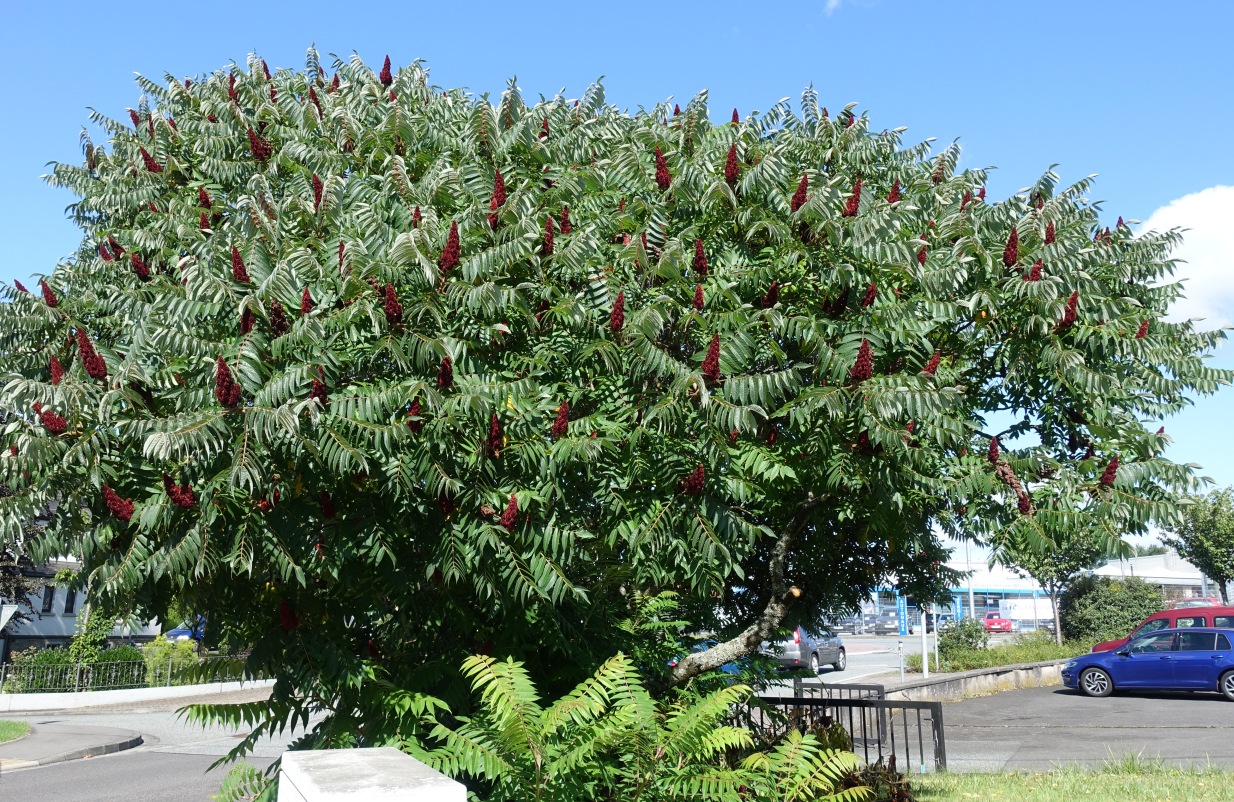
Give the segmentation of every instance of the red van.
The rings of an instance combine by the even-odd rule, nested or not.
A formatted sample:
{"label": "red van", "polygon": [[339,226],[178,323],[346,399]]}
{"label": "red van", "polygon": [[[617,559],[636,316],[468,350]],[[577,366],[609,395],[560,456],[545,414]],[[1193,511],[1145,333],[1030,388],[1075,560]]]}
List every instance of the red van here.
{"label": "red van", "polygon": [[1234,607],[1226,606],[1211,606],[1205,607],[1168,609],[1154,614],[1143,621],[1125,638],[1098,643],[1092,648],[1092,652],[1110,651],[1119,648],[1134,637],[1163,629],[1201,627],[1234,628]]}

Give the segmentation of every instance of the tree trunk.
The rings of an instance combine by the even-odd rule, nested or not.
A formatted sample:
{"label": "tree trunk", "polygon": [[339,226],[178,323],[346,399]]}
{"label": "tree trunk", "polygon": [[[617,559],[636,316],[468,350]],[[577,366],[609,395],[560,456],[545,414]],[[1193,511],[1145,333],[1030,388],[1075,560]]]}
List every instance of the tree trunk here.
{"label": "tree trunk", "polygon": [[1230,581],[1230,577],[1223,577],[1218,580],[1220,594],[1223,602],[1226,606],[1230,604],[1228,586]]}
{"label": "tree trunk", "polygon": [[1058,607],[1057,592],[1057,588],[1055,587],[1048,591],[1052,609],[1055,628],[1055,636],[1056,644],[1061,645],[1062,643],[1061,622]]}

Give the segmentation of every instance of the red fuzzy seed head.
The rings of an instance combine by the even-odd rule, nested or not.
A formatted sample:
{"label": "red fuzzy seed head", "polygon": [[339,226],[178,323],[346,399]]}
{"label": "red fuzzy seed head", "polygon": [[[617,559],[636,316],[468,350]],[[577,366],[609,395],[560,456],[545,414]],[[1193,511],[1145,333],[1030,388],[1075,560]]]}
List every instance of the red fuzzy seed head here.
{"label": "red fuzzy seed head", "polygon": [[491,459],[499,459],[503,443],[503,434],[501,424],[495,412],[491,416],[489,430],[486,442],[486,454]]}
{"label": "red fuzzy seed head", "polygon": [[570,222],[568,206],[563,206],[561,216],[560,232],[564,235],[569,235],[572,230],[571,222]]}
{"label": "red fuzzy seed head", "polygon": [[1141,323],[1135,336],[1136,339],[1142,339],[1146,337],[1149,332],[1150,321],[1146,319]]}
{"label": "red fuzzy seed head", "polygon": [[275,339],[290,331],[290,325],[284,308],[280,302],[276,300],[271,300],[268,305],[268,312],[271,330]]}
{"label": "red fuzzy seed head", "polygon": [[55,435],[62,434],[67,428],[67,423],[66,419],[46,408],[40,408],[38,411],[40,421],[44,427],[50,434]]}
{"label": "red fuzzy seed head", "polygon": [[235,87],[236,85],[236,77],[234,73],[229,75],[228,92],[229,99],[233,102],[238,102],[238,94]]}
{"label": "red fuzzy seed head", "polygon": [[541,130],[539,133],[539,138],[543,140],[548,138],[550,135],[549,119],[545,116],[542,120]]}
{"label": "red fuzzy seed head", "polygon": [[128,113],[133,126],[136,130],[140,128],[140,118],[137,112],[133,109],[129,108]]}
{"label": "red fuzzy seed head", "polygon": [[887,203],[895,203],[901,200],[901,187],[898,180],[894,182],[894,183],[887,197]]}
{"label": "red fuzzy seed head", "polygon": [[778,436],[778,428],[773,425],[768,434],[766,442],[768,446],[773,446],[776,444]]}
{"label": "red fuzzy seed head", "polygon": [[320,100],[313,87],[309,86],[308,97],[311,103],[312,102],[318,113],[318,116],[324,118],[324,112],[321,105]]}
{"label": "red fuzzy seed head", "polygon": [[79,352],[83,367],[89,376],[96,379],[105,379],[107,375],[105,362],[98,354],[84,329],[77,328],[77,337]]}
{"label": "red fuzzy seed head", "polygon": [[413,210],[412,219],[412,224],[413,228],[419,228],[422,218],[420,207],[416,206]]}
{"label": "red fuzzy seed head", "polygon": [[739,438],[739,432],[737,428],[733,428],[730,433],[730,447],[736,444]]}
{"label": "red fuzzy seed head", "polygon": [[271,156],[273,152],[273,146],[265,138],[258,135],[251,127],[246,131],[251,154],[255,160],[261,163],[265,163]]}
{"label": "red fuzzy seed head", "polygon": [[1039,258],[1033,265],[1028,273],[1023,277],[1025,282],[1039,282],[1042,277],[1043,262]]}
{"label": "red fuzzy seed head", "polygon": [[655,170],[655,180],[660,190],[667,190],[671,186],[672,180],[667,164],[666,160],[662,153],[660,147],[654,148]]}
{"label": "red fuzzy seed head", "polygon": [[1058,324],[1058,329],[1060,333],[1069,329],[1078,321],[1078,291],[1074,291],[1068,299],[1063,315]]}
{"label": "red fuzzy seed head", "polygon": [[388,98],[389,102],[392,103],[396,102],[397,96],[395,92],[391,90],[389,93]]}
{"label": "red fuzzy seed head", "polygon": [[409,407],[408,414],[407,426],[413,434],[417,434],[421,432],[425,424],[425,420],[421,419],[422,413],[422,407],[421,403],[418,399],[413,401]]}
{"label": "red fuzzy seed head", "polygon": [[962,198],[960,209],[964,210],[971,201],[972,199],[972,194],[971,190],[966,190]]}
{"label": "red fuzzy seed head", "polygon": [[1053,244],[1056,240],[1055,225],[1053,221],[1048,221],[1044,239],[1044,245],[1048,245]]}
{"label": "red fuzzy seed head", "polygon": [[701,494],[705,488],[705,473],[703,465],[699,464],[682,482],[682,487],[684,495],[696,496]]}
{"label": "red fuzzy seed head", "polygon": [[113,516],[122,522],[126,523],[130,521],[134,511],[134,504],[131,500],[120,497],[113,489],[103,484],[102,491],[106,505]]}
{"label": "red fuzzy seed head", "polygon": [[926,246],[922,246],[916,255],[916,259],[919,264],[923,266],[927,263],[928,255],[928,250]]}
{"label": "red fuzzy seed head", "polygon": [[1099,482],[1102,487],[1108,487],[1112,486],[1116,478],[1119,467],[1119,458],[1116,454],[1109,462],[1100,477]]}
{"label": "red fuzzy seed head", "polygon": [[215,388],[214,392],[217,400],[222,406],[230,408],[237,406],[241,400],[241,389],[234,379],[233,375],[223,357],[219,355],[216,365]]}
{"label": "red fuzzy seed head", "polygon": [[451,221],[447,242],[443,249],[439,262],[440,272],[443,278],[455,267],[459,264],[461,252],[457,222]]}
{"label": "red fuzzy seed head", "polygon": [[254,324],[254,317],[250,309],[246,307],[242,311],[240,323],[240,333],[243,335],[247,335],[252,331]]}
{"label": "red fuzzy seed head", "polygon": [[300,307],[301,314],[304,316],[310,314],[314,307],[313,302],[309,288],[305,287],[302,292]]}
{"label": "red fuzzy seed head", "polygon": [[790,208],[791,212],[795,213],[808,201],[808,174],[803,174],[796,190],[790,201]]}
{"label": "red fuzzy seed head", "polygon": [[438,499],[438,504],[439,510],[444,517],[449,518],[457,509],[457,503],[452,495],[447,491],[443,489],[439,494]]}
{"label": "red fuzzy seed head", "polygon": [[332,81],[328,89],[328,93],[332,93],[337,92],[340,86],[340,79],[338,74],[336,73],[333,77]]}
{"label": "red fuzzy seed head", "polygon": [[53,354],[50,358],[49,363],[49,368],[51,376],[51,383],[55,386],[59,385],[63,379],[65,373],[64,369],[57,356]]}
{"label": "red fuzzy seed head", "polygon": [[718,333],[712,338],[702,364],[702,374],[708,386],[713,386],[719,383],[722,377],[720,366],[720,339]]}
{"label": "red fuzzy seed head", "polygon": [[379,79],[383,86],[388,87],[392,84],[392,79],[391,64],[389,56],[387,55],[384,60],[382,68],[379,75]]}
{"label": "red fuzzy seed head", "polygon": [[862,179],[858,178],[854,184],[852,191],[846,202],[843,216],[848,217],[855,217],[858,212],[860,204],[862,187]]}
{"label": "red fuzzy seed head", "polygon": [[329,406],[328,388],[320,378],[313,378],[309,399],[318,401],[323,409]]}
{"label": "red fuzzy seed head", "polygon": [[290,602],[285,599],[279,603],[278,613],[279,623],[282,628],[287,631],[294,631],[299,625],[299,620],[296,611]]}
{"label": "red fuzzy seed head", "polygon": [[269,94],[271,102],[277,103],[277,91],[275,87],[271,86],[269,88]]}
{"label": "red fuzzy seed head", "polygon": [[619,335],[623,330],[625,319],[625,301],[624,290],[620,290],[613,306],[610,315],[610,330],[615,335]]}
{"label": "red fuzzy seed head", "polygon": [[166,493],[174,505],[183,509],[188,509],[193,507],[196,502],[195,496],[191,488],[187,483],[177,486],[169,475],[165,473],[162,476],[163,485]]}
{"label": "red fuzzy seed head", "polygon": [[104,262],[111,262],[113,258],[112,254],[107,247],[105,243],[99,243],[98,250],[99,255]]}
{"label": "red fuzzy seed head", "polygon": [[334,502],[328,491],[322,491],[319,500],[323,518],[328,519],[334,519],[336,515],[336,511]]}
{"label": "red fuzzy seed head", "polygon": [[1030,498],[1027,492],[1021,491],[1017,497],[1017,507],[1020,514],[1026,516],[1032,514],[1032,507]]}
{"label": "red fuzzy seed head", "polygon": [[551,430],[551,434],[554,439],[559,439],[567,434],[569,421],[569,406],[568,402],[563,400],[557,411],[557,415]]}
{"label": "red fuzzy seed head", "polygon": [[762,300],[762,304],[763,308],[768,309],[772,308],[778,303],[779,295],[779,288],[778,281],[773,280]]}
{"label": "red fuzzy seed head", "polygon": [[58,296],[42,278],[39,283],[43,299],[46,305],[51,308],[57,307],[59,303]]}
{"label": "red fuzzy seed head", "polygon": [[502,527],[508,531],[512,531],[516,525],[519,511],[516,495],[511,494],[506,508],[500,518],[499,523]]}
{"label": "red fuzzy seed head", "polygon": [[246,266],[240,253],[237,246],[233,245],[231,249],[231,262],[233,279],[238,282],[243,283],[250,283],[251,279],[247,271]]}
{"label": "red fuzzy seed head", "polygon": [[554,222],[551,216],[546,219],[544,236],[542,250],[543,255],[547,257],[553,254],[555,234],[554,233]]}
{"label": "red fuzzy seed head", "polygon": [[1013,226],[1010,233],[1005,246],[1002,258],[1003,264],[1008,267],[1014,267],[1018,261],[1018,230]]}
{"label": "red fuzzy seed head", "polygon": [[999,443],[997,437],[993,437],[990,442],[987,455],[987,459],[991,464],[995,464],[998,462],[1000,455]]}
{"label": "red fuzzy seed head", "polygon": [[204,231],[210,230],[210,224],[206,212],[201,212],[199,220],[199,230]]}
{"label": "red fuzzy seed head", "polygon": [[136,253],[131,254],[131,261],[134,273],[143,281],[148,281],[150,277],[150,271],[148,266],[141,257]]}
{"label": "red fuzzy seed head", "polygon": [[495,202],[497,207],[503,206],[506,201],[507,197],[504,178],[500,170],[495,170],[494,185],[492,200]]}
{"label": "red fuzzy seed head", "polygon": [[739,124],[741,120],[737,108],[734,108],[732,114],[731,120],[732,124]]}
{"label": "red fuzzy seed head", "polygon": [[704,296],[704,290],[703,286],[700,282],[696,287],[693,298],[693,307],[695,310],[700,312],[704,310],[705,301]]}
{"label": "red fuzzy seed head", "polygon": [[863,338],[857,356],[849,374],[850,382],[854,384],[858,384],[871,378],[873,371],[873,359],[872,350],[868,340]]}
{"label": "red fuzzy seed head", "polygon": [[732,145],[728,152],[725,163],[723,173],[726,182],[730,187],[735,188],[739,177],[739,165],[736,145]]}
{"label": "red fuzzy seed head", "polygon": [[681,109],[679,105],[675,103],[673,111],[673,116],[679,116],[681,113]]}
{"label": "red fuzzy seed head", "polygon": [[877,297],[877,282],[871,282],[868,286],[866,291],[861,301],[861,306],[864,308],[871,306]]}
{"label": "red fuzzy seed head", "polygon": [[138,148],[142,157],[145,168],[148,172],[155,173],[163,173],[163,167],[143,148]]}
{"label": "red fuzzy seed head", "polygon": [[401,305],[398,300],[397,293],[392,284],[386,284],[384,289],[385,299],[384,309],[388,326],[392,328],[396,328],[401,326],[403,319],[403,310]]}
{"label": "red fuzzy seed head", "polygon": [[198,204],[200,208],[207,210],[212,209],[212,201],[208,193],[203,187],[198,187]]}
{"label": "red fuzzy seed head", "polygon": [[21,293],[28,294],[28,290],[20,281],[14,280],[14,288]]}
{"label": "red fuzzy seed head", "polygon": [[444,356],[441,362],[437,379],[437,387],[441,390],[447,390],[451,388],[453,384],[453,376],[452,361],[449,356]]}
{"label": "red fuzzy seed head", "polygon": [[692,265],[695,272],[698,276],[704,278],[708,275],[709,264],[704,249],[703,243],[701,239],[696,239],[694,251],[694,256]]}
{"label": "red fuzzy seed head", "polygon": [[986,198],[986,188],[983,186],[979,188],[977,196],[980,201],[984,202]]}
{"label": "red fuzzy seed head", "polygon": [[314,202],[314,211],[318,210],[321,204],[324,186],[322,181],[316,173],[313,173],[311,180]]}

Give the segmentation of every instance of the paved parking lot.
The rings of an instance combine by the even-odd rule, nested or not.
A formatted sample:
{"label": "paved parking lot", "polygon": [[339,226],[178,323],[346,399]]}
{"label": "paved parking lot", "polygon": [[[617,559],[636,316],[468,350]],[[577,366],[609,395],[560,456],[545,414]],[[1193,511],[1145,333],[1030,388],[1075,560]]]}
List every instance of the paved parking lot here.
{"label": "paved parking lot", "polygon": [[1217,694],[1180,694],[1118,695],[1096,700],[1064,688],[1038,688],[1007,692],[945,704],[944,719],[949,769],[956,771],[1043,770],[1064,764],[1096,765],[1134,755],[1144,760],[1160,759],[1170,765],[1217,765],[1234,768],[1234,705]]}

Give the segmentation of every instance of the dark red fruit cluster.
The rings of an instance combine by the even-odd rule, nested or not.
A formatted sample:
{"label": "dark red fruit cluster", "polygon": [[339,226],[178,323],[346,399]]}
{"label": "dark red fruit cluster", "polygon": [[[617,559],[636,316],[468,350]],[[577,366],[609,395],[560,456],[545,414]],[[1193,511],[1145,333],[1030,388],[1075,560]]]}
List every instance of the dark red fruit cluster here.
{"label": "dark red fruit cluster", "polygon": [[762,300],[762,304],[763,308],[768,309],[772,308],[778,303],[779,297],[779,288],[778,281],[773,280]]}
{"label": "dark red fruit cluster", "polygon": [[403,319],[403,309],[398,299],[396,291],[392,284],[386,284],[384,290],[385,301],[384,308],[387,323],[389,327],[394,328],[401,326]]}
{"label": "dark red fruit cluster", "polygon": [[552,216],[546,218],[542,252],[544,256],[552,256],[554,248],[554,224]]}
{"label": "dark red fruit cluster", "polygon": [[113,257],[105,243],[99,243],[98,248],[99,257],[105,262],[109,262],[113,261]]}
{"label": "dark red fruit cluster", "polygon": [[247,134],[251,155],[259,162],[264,163],[270,158],[273,153],[273,147],[271,143],[263,137],[259,136],[252,128],[247,128]]}
{"label": "dark red fruit cluster", "polygon": [[941,360],[941,353],[936,350],[922,371],[930,375],[935,375]]}
{"label": "dark red fruit cluster", "polygon": [[290,323],[287,317],[285,309],[279,301],[275,300],[271,300],[268,305],[268,314],[270,323],[271,331],[274,337],[277,338],[287,333],[290,329]]}
{"label": "dark red fruit cluster", "polygon": [[1149,332],[1150,321],[1146,319],[1141,323],[1135,336],[1136,339],[1142,339],[1146,337]]}
{"label": "dark red fruit cluster", "polygon": [[127,110],[131,121],[134,128],[140,130],[140,118],[137,112],[133,109],[130,108]]}
{"label": "dark red fruit cluster", "polygon": [[437,502],[440,511],[443,516],[448,518],[456,511],[458,506],[456,500],[447,490],[443,489],[439,494]]}
{"label": "dark red fruit cluster", "polygon": [[236,77],[234,73],[229,75],[228,92],[229,100],[233,102],[238,102],[238,94],[235,87],[236,85]]}
{"label": "dark red fruit cluster", "polygon": [[63,379],[65,373],[64,369],[57,356],[53,354],[50,358],[49,365],[51,376],[51,383],[55,386],[60,384]]}
{"label": "dark red fruit cluster", "polygon": [[506,508],[501,515],[499,522],[501,526],[509,532],[512,532],[516,525],[519,511],[516,495],[511,494]]}
{"label": "dark red fruit cluster", "polygon": [[1023,280],[1027,282],[1039,282],[1042,277],[1042,273],[1043,263],[1042,259],[1038,259],[1033,265],[1028,273],[1023,276]]}
{"label": "dark red fruit cluster", "polygon": [[1014,267],[1018,261],[1019,252],[1018,249],[1018,230],[1013,226],[1005,246],[1002,258],[1003,264],[1008,267]]}
{"label": "dark red fruit cluster", "polygon": [[961,201],[960,210],[963,211],[972,200],[972,194],[971,190],[966,190],[963,196]]}
{"label": "dark red fruit cluster", "polygon": [[1000,451],[998,439],[997,437],[993,437],[990,442],[987,455],[988,461],[992,464],[996,464],[1000,457]]}
{"label": "dark red fruit cluster", "polygon": [[231,249],[231,262],[233,279],[244,284],[252,281],[247,271],[246,266],[237,246],[233,245]]}
{"label": "dark red fruit cluster", "polygon": [[96,379],[106,379],[107,371],[105,362],[95,349],[88,335],[83,328],[78,328],[76,333],[82,364],[88,375]]}
{"label": "dark red fruit cluster", "polygon": [[866,291],[861,301],[861,306],[864,308],[871,306],[877,297],[877,282],[871,282],[868,286]]}
{"label": "dark red fruit cluster", "polygon": [[459,264],[461,256],[460,244],[457,223],[452,221],[450,227],[447,242],[442,251],[439,261],[440,274],[444,278],[455,267]]}
{"label": "dark red fruit cluster", "polygon": [[898,180],[894,182],[894,183],[887,197],[887,203],[895,203],[900,201],[901,197],[901,187]]}
{"label": "dark red fruit cluster", "polygon": [[57,295],[43,279],[40,279],[39,284],[44,301],[49,308],[54,308],[58,306],[59,300]]}
{"label": "dark red fruit cluster", "polygon": [[230,408],[237,406],[241,400],[241,388],[235,380],[224,358],[219,356],[216,363],[215,394],[217,400],[222,406]]}
{"label": "dark red fruit cluster", "polygon": [[1116,478],[1119,467],[1119,458],[1116,454],[1109,462],[1103,472],[1099,480],[1099,484],[1103,487],[1108,487],[1112,486]]}
{"label": "dark red fruit cluster", "polygon": [[314,211],[318,210],[321,204],[324,186],[322,181],[316,173],[313,173],[311,180],[312,188],[314,199]]}
{"label": "dark red fruit cluster", "polygon": [[58,435],[63,433],[67,428],[67,422],[65,418],[41,406],[41,404],[36,403],[33,408],[38,415],[41,423],[47,431],[53,435]]}
{"label": "dark red fruit cluster", "polygon": [[610,317],[610,329],[613,334],[620,334],[623,330],[625,319],[625,301],[624,290],[618,292],[618,295],[611,310]]}
{"label": "dark red fruit cluster", "polygon": [[321,378],[313,378],[309,399],[318,401],[323,409],[329,406],[328,388]]}
{"label": "dark red fruit cluster", "polygon": [[873,371],[873,359],[872,350],[868,340],[863,338],[855,361],[850,370],[849,376],[850,380],[853,384],[858,384],[872,377]]}
{"label": "dark red fruit cluster", "polygon": [[662,153],[660,147],[654,148],[655,166],[655,180],[660,190],[667,190],[671,185],[672,179],[668,169],[666,160]]}
{"label": "dark red fruit cluster", "polygon": [[725,181],[730,187],[735,189],[739,176],[739,165],[736,146],[735,144],[730,147],[727,155],[724,167],[723,173]]}
{"label": "dark red fruit cluster", "polygon": [[703,311],[705,303],[703,286],[700,282],[696,287],[693,298],[693,308],[698,311]]}
{"label": "dark red fruit cluster", "polygon": [[1062,333],[1070,329],[1078,320],[1078,291],[1074,291],[1068,299],[1063,315],[1058,324],[1058,332]]}
{"label": "dark red fruit cluster", "polygon": [[137,253],[132,253],[131,259],[133,270],[140,280],[144,281],[148,281],[150,277],[150,271],[148,266],[144,261]]}
{"label": "dark red fruit cluster", "polygon": [[1044,245],[1048,245],[1053,244],[1056,240],[1055,225],[1053,221],[1048,221],[1044,239]]}
{"label": "dark red fruit cluster", "polygon": [[413,209],[412,220],[412,224],[413,228],[419,228],[422,218],[420,207],[418,205]]}
{"label": "dark red fruit cluster", "polygon": [[701,494],[705,488],[705,474],[703,465],[699,464],[692,473],[682,480],[682,488],[685,495],[695,496]]}
{"label": "dark red fruit cluster", "polygon": [[702,239],[696,239],[694,251],[694,256],[692,265],[694,270],[699,277],[706,278],[709,268],[709,264],[704,249]]}
{"label": "dark red fruit cluster", "polygon": [[720,339],[718,333],[712,338],[702,364],[702,374],[708,386],[713,386],[719,383],[722,377],[720,366]]}
{"label": "dark red fruit cluster", "polygon": [[294,631],[299,625],[299,620],[295,609],[291,603],[285,599],[280,601],[278,611],[279,623],[282,628],[287,631]]}
{"label": "dark red fruit cluster", "polygon": [[190,486],[186,483],[177,486],[169,475],[165,473],[162,476],[163,485],[166,493],[174,505],[181,508],[186,509],[192,508],[196,502],[195,496]]}
{"label": "dark red fruit cluster", "polygon": [[451,388],[453,383],[452,359],[448,356],[444,356],[441,362],[437,379],[437,387],[441,390],[447,390]]}
{"label": "dark red fruit cluster", "polygon": [[302,316],[307,316],[313,310],[314,306],[310,291],[308,287],[304,287],[301,298],[300,309]]}
{"label": "dark red fruit cluster", "polygon": [[240,331],[242,335],[248,334],[252,331],[254,324],[254,317],[251,310],[246,307],[242,311],[240,323]]}
{"label": "dark red fruit cluster", "polygon": [[417,434],[421,432],[425,424],[424,420],[420,419],[422,414],[422,407],[421,402],[417,399],[410,404],[408,411],[407,427],[413,434]]}
{"label": "dark red fruit cluster", "polygon": [[554,439],[559,439],[567,434],[569,421],[569,405],[567,401],[563,400],[557,411],[557,415],[551,430],[551,434]]}
{"label": "dark red fruit cluster", "polygon": [[393,78],[391,68],[391,62],[389,56],[387,55],[384,60],[383,66],[379,75],[379,79],[383,86],[387,87],[391,86]]}
{"label": "dark red fruit cluster", "polygon": [[143,161],[146,170],[151,173],[163,173],[163,166],[157,162],[144,148],[139,148]]}
{"label": "dark red fruit cluster", "polygon": [[564,235],[568,235],[572,232],[572,228],[570,219],[568,206],[563,206],[561,215],[560,232]]}
{"label": "dark red fruit cluster", "polygon": [[115,518],[122,522],[129,523],[134,512],[134,504],[131,500],[120,497],[114,490],[107,485],[102,485],[102,492],[107,508]]}
{"label": "dark red fruit cluster", "polygon": [[309,86],[308,97],[315,107],[319,117],[324,118],[324,113],[318,96],[316,93],[314,88]]}
{"label": "dark red fruit cluster", "polygon": [[859,177],[854,184],[852,191],[846,202],[843,214],[846,217],[855,217],[858,212],[860,204],[863,180]]}
{"label": "dark red fruit cluster", "polygon": [[916,256],[917,261],[920,265],[924,266],[927,262],[928,256],[928,250],[926,246],[922,246],[918,252]]}
{"label": "dark red fruit cluster", "polygon": [[333,520],[336,516],[336,510],[334,502],[329,492],[323,490],[320,494],[319,500],[322,516],[328,520]]}
{"label": "dark red fruit cluster", "polygon": [[490,425],[486,443],[486,454],[491,459],[499,459],[503,443],[503,434],[501,425],[497,415],[493,413],[490,420]]}
{"label": "dark red fruit cluster", "polygon": [[795,213],[808,201],[808,174],[803,174],[798,186],[790,201],[790,208],[791,212]]}

